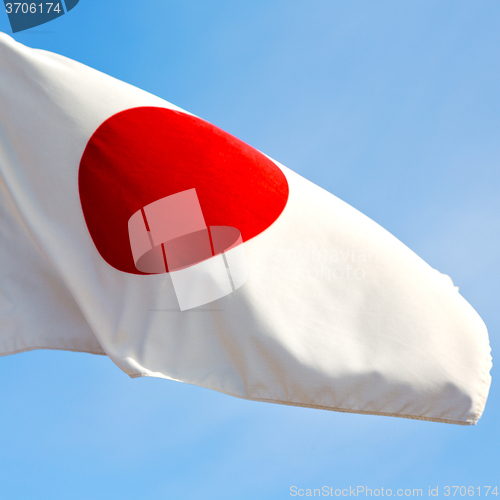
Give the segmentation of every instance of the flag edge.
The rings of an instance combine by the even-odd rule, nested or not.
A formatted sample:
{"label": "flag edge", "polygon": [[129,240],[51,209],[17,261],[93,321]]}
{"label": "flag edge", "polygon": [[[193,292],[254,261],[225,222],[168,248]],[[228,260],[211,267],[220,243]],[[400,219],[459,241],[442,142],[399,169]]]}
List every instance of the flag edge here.
{"label": "flag edge", "polygon": [[465,426],[472,426],[476,425],[480,417],[463,421],[420,416],[408,414],[400,414],[385,412],[348,409],[343,408],[284,401],[275,399],[255,398],[244,396],[219,389],[207,386],[175,379],[159,374],[138,373],[136,374],[128,374],[130,378],[134,379],[144,377],[159,378],[188,384],[206,389],[208,389],[244,400],[298,407],[324,410],[343,413],[403,418],[415,420],[443,423]]}

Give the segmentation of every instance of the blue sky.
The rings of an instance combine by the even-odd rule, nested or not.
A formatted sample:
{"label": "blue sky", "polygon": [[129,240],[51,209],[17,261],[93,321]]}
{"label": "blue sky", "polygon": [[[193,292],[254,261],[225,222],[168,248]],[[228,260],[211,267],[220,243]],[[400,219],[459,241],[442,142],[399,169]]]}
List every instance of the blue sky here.
{"label": "blue sky", "polygon": [[[218,125],[340,197],[385,227],[434,267],[451,277],[488,326],[494,363],[500,345],[498,299],[500,232],[500,5],[497,0],[311,1],[181,1],[82,0],[73,11],[50,23],[13,36],[22,43],[66,55],[162,97]],[[130,379],[105,357],[62,352],[37,351],[0,358],[1,397],[0,428],[0,498],[5,499],[270,499],[290,498],[290,486],[305,488],[364,486],[372,488],[422,488],[425,497],[429,487],[456,485],[473,486],[500,485],[500,394],[494,365],[492,387],[484,415],[475,428],[383,417],[352,415],[245,401],[200,388],[159,379]],[[6,14],[1,14],[0,30],[11,33]]]}

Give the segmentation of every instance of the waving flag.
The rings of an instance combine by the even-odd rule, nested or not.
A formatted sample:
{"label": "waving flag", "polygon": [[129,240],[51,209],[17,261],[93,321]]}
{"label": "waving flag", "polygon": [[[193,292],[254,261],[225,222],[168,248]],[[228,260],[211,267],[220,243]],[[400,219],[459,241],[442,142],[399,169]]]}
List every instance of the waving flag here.
{"label": "waving flag", "polygon": [[342,201],[224,131],[152,95],[61,56],[28,48],[1,34],[0,41],[0,349],[4,354],[40,347],[105,353],[130,377],[155,376],[195,384],[247,399],[349,412],[395,416],[462,424],[475,424],[482,413],[489,389],[491,360],[486,326],[445,275],[440,274],[377,224]]}

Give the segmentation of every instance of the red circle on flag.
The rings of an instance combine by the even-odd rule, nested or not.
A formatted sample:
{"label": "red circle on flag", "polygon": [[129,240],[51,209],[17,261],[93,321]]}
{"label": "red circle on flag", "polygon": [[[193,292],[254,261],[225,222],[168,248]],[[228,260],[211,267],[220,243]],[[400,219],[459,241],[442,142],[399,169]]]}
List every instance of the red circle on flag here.
{"label": "red circle on flag", "polygon": [[145,206],[160,199],[195,187],[207,226],[231,226],[240,230],[243,241],[247,241],[267,229],[279,216],[285,207],[289,193],[286,177],[278,166],[264,155],[228,133],[205,121],[178,111],[153,107],[141,107],[123,111],[106,120],[91,137],[82,156],[79,172],[79,190],[83,212],[90,234],[99,253],[108,264],[121,271],[134,274],[144,274],[136,269],[131,252],[128,228],[128,221],[133,214]]}

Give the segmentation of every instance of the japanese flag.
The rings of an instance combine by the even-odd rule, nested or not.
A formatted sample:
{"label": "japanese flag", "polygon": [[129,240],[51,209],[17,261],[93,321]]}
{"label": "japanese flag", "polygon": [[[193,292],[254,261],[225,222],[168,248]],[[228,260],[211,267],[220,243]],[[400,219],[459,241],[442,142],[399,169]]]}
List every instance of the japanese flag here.
{"label": "japanese flag", "polygon": [[7,354],[35,348],[62,349],[106,354],[131,377],[152,376],[191,383],[247,399],[349,412],[395,416],[462,424],[475,424],[483,412],[489,388],[491,360],[486,326],[445,275],[441,275],[376,223],[342,201],[224,131],[156,97],[62,56],[26,47],[1,34],[0,45],[0,353]]}

